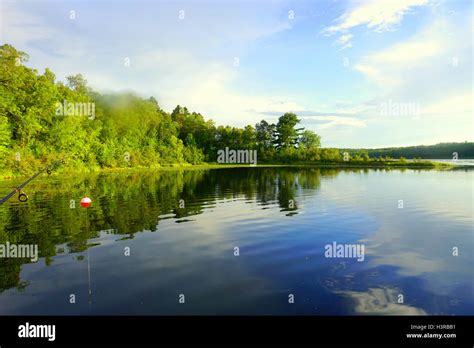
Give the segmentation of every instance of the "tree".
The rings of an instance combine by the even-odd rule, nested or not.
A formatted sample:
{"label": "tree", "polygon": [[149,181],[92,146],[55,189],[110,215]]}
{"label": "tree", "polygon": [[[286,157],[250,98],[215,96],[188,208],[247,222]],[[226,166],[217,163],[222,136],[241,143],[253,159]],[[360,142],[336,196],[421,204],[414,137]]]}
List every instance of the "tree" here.
{"label": "tree", "polygon": [[319,135],[310,130],[304,130],[300,137],[299,144],[304,146],[307,149],[315,147],[315,148],[319,148],[321,145],[321,139]]}
{"label": "tree", "polygon": [[276,126],[276,133],[275,131],[276,138],[275,142],[278,149],[290,147],[294,147],[297,145],[300,132],[305,128],[300,128],[296,129],[295,127],[300,121],[294,113],[286,113],[280,117],[278,122]]}
{"label": "tree", "polygon": [[[2,162],[6,159],[9,149],[11,140],[11,134],[10,127],[8,121],[8,119],[4,116],[0,116],[0,161]],[[5,163],[0,163],[0,167],[4,165]]]}
{"label": "tree", "polygon": [[78,74],[74,75],[71,75],[66,78],[67,80],[67,86],[77,92],[82,94],[86,94],[89,92],[89,88],[87,86],[87,80],[81,75],[83,74]]}
{"label": "tree", "polygon": [[256,133],[254,127],[250,125],[246,125],[241,135],[242,144],[242,148],[245,149],[252,149],[255,147],[256,143]]}
{"label": "tree", "polygon": [[34,149],[36,145],[47,137],[48,130],[52,123],[55,108],[54,104],[57,99],[57,92],[53,74],[47,68],[43,75],[38,75],[36,70],[25,67],[22,63],[27,62],[28,56],[26,53],[18,51],[10,45],[7,44],[0,46],[0,87],[0,116],[7,117],[8,121],[11,126],[11,136],[16,145],[25,148]]}
{"label": "tree", "polygon": [[259,148],[268,149],[272,147],[275,140],[274,136],[276,128],[274,124],[269,124],[267,121],[263,120],[256,124],[255,128],[256,132],[256,138],[257,144]]}

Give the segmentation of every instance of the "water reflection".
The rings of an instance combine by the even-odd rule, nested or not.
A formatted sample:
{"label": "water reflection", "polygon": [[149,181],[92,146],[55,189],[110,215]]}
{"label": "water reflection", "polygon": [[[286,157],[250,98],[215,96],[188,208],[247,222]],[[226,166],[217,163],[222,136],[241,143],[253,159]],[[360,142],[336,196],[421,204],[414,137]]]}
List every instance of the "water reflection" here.
{"label": "water reflection", "polygon": [[[40,262],[32,264],[26,259],[0,258],[0,313],[11,314],[392,314],[474,314],[474,302],[472,292],[472,229],[472,171],[445,172],[402,170],[343,170],[289,167],[285,168],[252,168],[120,173],[70,178],[44,177],[29,187],[30,201],[24,205],[13,200],[0,208],[0,243],[38,244]],[[347,259],[326,259],[323,246],[334,241],[341,243],[365,243],[366,256],[364,262]],[[87,211],[77,204],[84,194],[93,198],[93,204]],[[181,307],[176,300],[179,293],[186,293],[188,301]],[[463,246],[462,252],[455,258],[451,253],[451,246]],[[72,307],[67,301],[71,293],[77,294],[78,302]],[[14,183],[2,182],[0,190],[6,192]],[[286,299],[291,292],[297,300],[291,306]],[[405,202],[404,210],[396,207],[400,198]],[[397,295],[404,294],[404,303],[397,303]],[[235,246],[239,248],[239,256],[234,255]],[[89,260],[91,265],[89,275],[86,264]],[[71,200],[75,201],[76,207],[71,209]]]}
{"label": "water reflection", "polygon": [[408,305],[399,302],[402,298],[399,290],[391,288],[371,288],[366,292],[348,291],[341,294],[348,296],[355,302],[355,312],[360,314],[375,315],[425,315],[426,313],[424,310]]}

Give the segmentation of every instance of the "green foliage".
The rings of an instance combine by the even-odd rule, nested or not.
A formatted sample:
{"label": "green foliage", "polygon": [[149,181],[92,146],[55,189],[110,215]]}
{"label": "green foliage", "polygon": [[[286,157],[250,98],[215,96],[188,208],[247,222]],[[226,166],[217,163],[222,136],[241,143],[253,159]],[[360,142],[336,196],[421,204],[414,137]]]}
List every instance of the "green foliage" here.
{"label": "green foliage", "polygon": [[295,127],[300,121],[294,113],[286,113],[280,117],[278,122],[276,126],[276,138],[275,142],[277,149],[293,147],[292,146],[297,146],[299,133],[303,129],[296,129]]}
{"label": "green foliage", "polygon": [[334,148],[322,148],[321,151],[320,157],[321,161],[330,162],[336,161],[340,161],[342,160],[342,156],[339,150]]}
{"label": "green foliage", "polygon": [[[185,120],[184,125],[174,121],[171,115],[163,111],[153,97],[146,100],[131,94],[102,95],[90,89],[85,78],[79,74],[67,77],[67,83],[56,82],[54,75],[47,68],[43,76],[22,64],[27,61],[28,56],[9,45],[2,45],[0,49],[0,131],[0,169],[4,172],[12,171],[19,174],[28,174],[44,164],[46,159],[66,157],[68,169],[75,170],[140,166],[152,167],[166,164],[183,163],[187,160],[191,163],[201,163],[204,157],[200,146],[208,145],[210,135],[201,131],[214,128],[212,122],[204,122],[201,115],[193,114]],[[178,135],[181,128],[183,134],[193,134],[197,141],[187,149]],[[16,160],[16,153],[20,153],[20,161]]]}
{"label": "green foliage", "polygon": [[300,146],[302,146],[309,149],[310,148],[316,147],[316,148],[321,146],[321,140],[320,136],[314,133],[313,131],[309,130],[304,130],[301,135],[299,141]]}
{"label": "green foliage", "polygon": [[428,159],[453,159],[455,152],[458,156],[458,159],[474,159],[474,143],[470,142],[460,143],[441,143],[434,145],[426,145],[403,147],[381,148],[377,149],[357,150],[348,150],[349,152],[360,151],[366,151],[370,157],[375,157],[379,158],[384,157],[388,157],[396,159],[402,159],[400,158],[411,159],[419,158]]}
{"label": "green foliage", "polygon": [[[331,148],[321,148],[321,137],[312,131],[297,127],[300,121],[295,113],[286,113],[280,117],[276,125],[263,120],[254,126],[248,125],[243,128],[216,126],[212,120],[207,120],[199,113],[189,111],[186,107],[179,105],[170,113],[163,111],[154,97],[145,99],[130,93],[110,94],[100,94],[89,87],[85,78],[80,74],[68,76],[65,83],[55,80],[55,75],[48,69],[42,74],[24,65],[28,58],[27,54],[5,43],[0,49],[0,172],[25,175],[36,171],[52,160],[64,158],[68,161],[63,171],[97,170],[101,168],[155,167],[179,164],[197,164],[217,161],[217,151],[227,148],[238,150],[257,150],[259,163],[285,163],[342,162],[342,150]],[[351,161],[360,162],[372,161],[369,155],[385,162],[403,156],[407,158],[421,157],[426,158],[451,158],[453,152],[457,152],[460,158],[472,158],[474,154],[472,143],[459,144],[439,144],[429,156],[425,150],[434,147],[422,147],[369,150],[348,150]]]}
{"label": "green foliage", "polygon": [[7,156],[9,147],[10,147],[11,137],[11,132],[9,123],[7,117],[3,116],[0,115],[0,166],[5,166],[5,160]]}
{"label": "green foliage", "polygon": [[275,124],[270,124],[264,120],[263,120],[255,126],[256,132],[256,139],[257,145],[260,150],[267,150],[273,147],[275,140],[274,133],[275,135]]}

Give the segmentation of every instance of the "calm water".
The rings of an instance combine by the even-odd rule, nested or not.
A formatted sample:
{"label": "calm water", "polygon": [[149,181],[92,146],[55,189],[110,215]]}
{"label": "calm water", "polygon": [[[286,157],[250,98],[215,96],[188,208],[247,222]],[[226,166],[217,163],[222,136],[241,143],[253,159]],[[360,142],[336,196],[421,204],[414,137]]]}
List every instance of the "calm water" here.
{"label": "calm water", "polygon": [[[474,314],[473,278],[473,171],[355,170],[332,170],[285,168],[243,168],[231,169],[176,171],[97,175],[84,178],[41,177],[26,188],[31,200],[22,204],[14,198],[0,208],[0,243],[38,244],[40,259],[36,264],[24,259],[0,258],[0,314],[301,314],[324,315],[391,314]],[[361,263],[354,258],[325,258],[325,246],[334,242],[365,245],[365,259]],[[86,194],[92,198],[93,205],[87,210],[79,206],[79,199]],[[0,194],[6,194],[17,182],[0,182]],[[459,256],[453,256],[453,247],[459,247]],[[184,295],[185,303],[178,303],[180,293]],[[294,294],[294,303],[289,304],[289,294]],[[70,199],[75,200],[76,209],[70,207]],[[71,294],[75,294],[75,304],[70,304]],[[234,255],[235,247],[239,248],[239,256]]]}

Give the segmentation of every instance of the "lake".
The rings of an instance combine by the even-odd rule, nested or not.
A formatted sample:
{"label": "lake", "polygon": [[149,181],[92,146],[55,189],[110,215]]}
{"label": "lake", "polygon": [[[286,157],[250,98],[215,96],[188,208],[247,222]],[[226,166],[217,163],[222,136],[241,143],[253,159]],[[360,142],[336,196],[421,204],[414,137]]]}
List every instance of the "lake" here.
{"label": "lake", "polygon": [[[0,258],[0,315],[41,315],[120,314],[168,315],[172,314],[267,315],[359,315],[363,314],[388,315],[474,315],[473,274],[473,171],[468,169],[444,171],[428,170],[338,169],[259,167],[253,168],[173,170],[93,174],[71,177],[42,175],[25,188],[31,199],[23,204],[14,197],[0,207],[0,244],[38,245],[39,261],[33,262],[24,258]],[[22,180],[0,182],[0,196],[5,195]],[[343,254],[328,256],[327,250],[337,245],[350,246]],[[92,199],[92,206],[86,210],[78,202],[85,194]],[[352,245],[362,247],[359,259],[346,253]]]}

